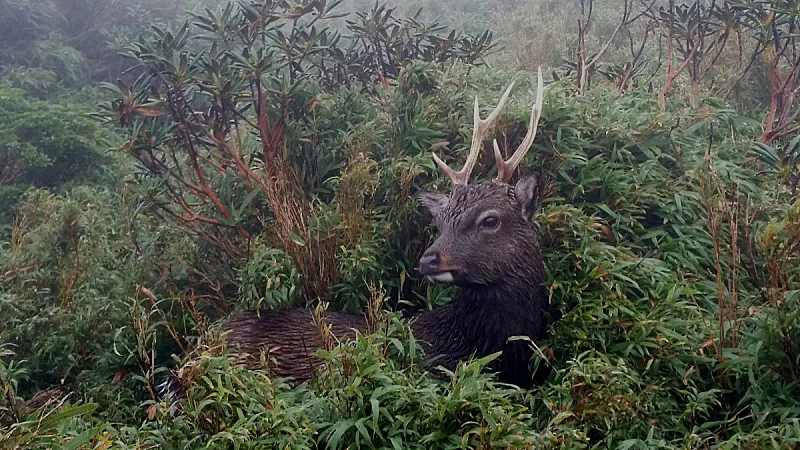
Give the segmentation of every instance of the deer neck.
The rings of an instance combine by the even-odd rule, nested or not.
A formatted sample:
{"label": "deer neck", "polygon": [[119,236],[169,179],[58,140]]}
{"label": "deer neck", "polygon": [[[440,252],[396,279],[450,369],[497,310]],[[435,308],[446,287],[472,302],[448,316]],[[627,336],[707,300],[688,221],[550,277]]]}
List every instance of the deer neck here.
{"label": "deer neck", "polygon": [[534,340],[542,338],[546,332],[547,323],[544,310],[547,303],[546,293],[541,286],[541,280],[517,279],[489,286],[458,286],[453,302],[449,305],[419,314],[414,331],[425,344],[426,360],[425,365],[430,368],[441,365],[453,371],[458,362],[474,356],[479,358],[501,351],[500,359],[490,365],[500,372],[500,381],[513,383],[521,387],[530,386],[531,378],[528,366],[532,353],[528,342],[507,340],[513,336],[526,336]]}
{"label": "deer neck", "polygon": [[493,347],[502,347],[508,338],[517,335],[524,335],[534,339],[541,337],[546,326],[544,312],[547,303],[545,294],[540,283],[534,280],[516,279],[512,278],[501,283],[487,286],[468,286],[458,287],[451,307],[451,318],[454,322],[459,323],[464,339],[478,343],[482,341]]}
{"label": "deer neck", "polygon": [[429,353],[439,354],[454,362],[465,359],[474,354],[479,357],[505,349],[509,336],[527,336],[533,339],[541,338],[545,333],[547,324],[543,310],[547,304],[547,298],[539,280],[511,279],[502,283],[485,286],[459,286],[451,303],[446,306],[422,313],[416,317],[415,333],[430,344]]}

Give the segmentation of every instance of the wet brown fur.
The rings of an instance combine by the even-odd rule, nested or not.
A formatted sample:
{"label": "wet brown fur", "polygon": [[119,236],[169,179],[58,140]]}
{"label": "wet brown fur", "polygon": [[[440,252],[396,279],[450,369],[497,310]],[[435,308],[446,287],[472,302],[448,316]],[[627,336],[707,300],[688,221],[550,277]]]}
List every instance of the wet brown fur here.
{"label": "wet brown fur", "polygon": [[[533,175],[521,179],[516,186],[493,182],[455,187],[450,195],[422,190],[417,197],[436,220],[440,235],[425,253],[437,252],[449,268],[457,268],[453,282],[457,287],[453,302],[443,307],[420,313],[413,317],[412,328],[416,338],[422,342],[428,369],[440,365],[452,370],[458,362],[473,356],[480,357],[500,351],[504,354],[489,368],[499,373],[499,380],[525,387],[533,385],[529,363],[534,351],[528,341],[507,341],[510,336],[526,336],[534,340],[546,335],[548,302],[543,286],[544,273],[537,235],[530,223],[538,204],[538,178]],[[247,313],[229,323],[228,343],[254,356],[249,364],[258,365],[260,352],[266,348],[276,362],[269,365],[274,376],[293,377],[298,383],[310,379],[319,362],[313,354],[323,343],[311,309],[293,309],[276,313]],[[355,329],[366,330],[365,317],[327,311],[326,319],[334,336],[341,341],[353,338]],[[498,230],[484,230],[476,222],[488,211],[500,218]]]}

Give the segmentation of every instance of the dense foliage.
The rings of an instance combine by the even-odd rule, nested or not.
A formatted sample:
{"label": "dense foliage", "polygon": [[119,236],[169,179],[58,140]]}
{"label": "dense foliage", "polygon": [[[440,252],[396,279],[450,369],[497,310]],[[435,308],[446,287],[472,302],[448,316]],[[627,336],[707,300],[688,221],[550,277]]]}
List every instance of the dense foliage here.
{"label": "dense foliage", "polygon": [[109,144],[103,142],[105,137],[99,126],[87,116],[88,110],[80,105],[68,103],[51,104],[26,98],[24,91],[0,85],[0,129],[3,145],[0,149],[0,185],[4,186],[22,182],[41,187],[51,187],[76,178],[86,177],[91,170],[103,162],[103,152]]}
{"label": "dense foliage", "polygon": [[50,103],[35,100],[25,95],[24,91],[0,84],[0,236],[6,236],[18,199],[29,187],[52,188],[69,183],[86,183],[95,178],[114,158],[109,158],[105,151],[108,145],[108,136],[97,123],[87,116],[90,109],[82,105],[69,102]]}
{"label": "dense foliage", "polygon": [[[590,12],[592,1],[577,1],[571,8],[583,9],[575,51],[564,66],[550,70],[540,131],[523,166],[546,176],[545,200],[536,220],[543,246],[550,299],[563,313],[532,363],[554,368],[544,384],[528,392],[500,384],[481,370],[491,358],[465,362],[443,383],[420,369],[421,351],[404,316],[450,302],[452,287],[427,284],[413,268],[435,232],[411,194],[417,189],[450,187],[429,156],[432,149],[448,161],[461,161],[470,143],[473,99],[488,111],[512,78],[517,84],[493,136],[514,148],[526,132],[531,99],[528,71],[502,70],[485,62],[497,50],[488,31],[465,35],[373,3],[343,18],[335,2],[284,3],[248,0],[194,13],[184,22],[165,8],[159,16],[174,24],[145,31],[134,22],[125,34],[125,66],[135,70],[107,85],[92,123],[85,108],[64,100],[40,102],[0,84],[0,196],[0,223],[0,447],[23,448],[800,448],[800,202],[800,145],[792,93],[799,80],[793,36],[799,17],[792,2],[655,2],[648,8]],[[297,388],[263,370],[245,370],[225,345],[220,323],[255,305],[276,309],[313,305],[319,318],[332,309],[367,315],[371,329],[354,340],[320,348],[321,370],[312,382]],[[602,49],[605,37],[620,52],[615,33],[656,34],[670,51],[606,64],[588,48]],[[738,99],[721,99],[758,75],[781,82],[767,85],[768,101],[737,109]],[[726,75],[713,51],[737,44],[763,66]],[[13,1],[0,1],[0,8],[46,28],[57,15]],[[161,384],[170,370],[181,383],[182,398],[165,397]],[[46,66],[23,55],[5,39],[0,51],[37,70]],[[494,159],[487,144],[474,176],[492,177]],[[612,23],[619,12],[622,26],[592,35],[591,16]],[[23,26],[25,46],[43,37]],[[498,2],[499,11],[524,7],[512,2]],[[30,95],[49,98],[51,94],[29,85]],[[15,67],[4,66],[3,80],[10,82]],[[560,11],[544,0],[534,7]],[[669,65],[644,60],[668,57]]]}

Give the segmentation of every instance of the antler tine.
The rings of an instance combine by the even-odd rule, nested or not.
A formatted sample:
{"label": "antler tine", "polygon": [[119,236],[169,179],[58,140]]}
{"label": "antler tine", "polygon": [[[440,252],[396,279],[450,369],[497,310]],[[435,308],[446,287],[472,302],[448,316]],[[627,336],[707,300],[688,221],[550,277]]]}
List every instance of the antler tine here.
{"label": "antler tine", "polygon": [[434,153],[433,157],[435,161],[445,174],[450,178],[454,185],[467,185],[472,171],[482,148],[482,142],[490,128],[499,116],[502,109],[507,101],[514,84],[513,80],[505,91],[496,107],[487,118],[482,120],[480,117],[479,105],[477,95],[474,104],[474,122],[472,140],[469,154],[463,168],[457,172],[452,169]]}
{"label": "antler tine", "polygon": [[538,82],[535,102],[532,108],[530,121],[528,131],[522,142],[508,161],[504,161],[502,156],[496,138],[493,143],[498,174],[495,180],[497,182],[508,183],[513,173],[522,161],[532,145],[535,136],[537,132],[538,124],[542,110],[544,88],[542,79],[541,68],[538,69]]}

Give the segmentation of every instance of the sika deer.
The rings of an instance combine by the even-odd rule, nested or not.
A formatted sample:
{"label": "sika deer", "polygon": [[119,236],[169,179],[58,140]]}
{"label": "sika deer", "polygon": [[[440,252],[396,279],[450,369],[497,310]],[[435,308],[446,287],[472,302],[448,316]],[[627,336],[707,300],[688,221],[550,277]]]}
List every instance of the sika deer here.
{"label": "sika deer", "polygon": [[[413,318],[412,330],[423,345],[429,365],[454,369],[457,363],[472,356],[482,357],[502,350],[502,354],[490,368],[498,373],[499,380],[528,388],[533,382],[529,364],[533,351],[529,343],[521,340],[509,341],[512,336],[527,336],[536,341],[546,334],[548,302],[543,286],[544,272],[538,237],[531,224],[539,202],[539,178],[534,174],[521,177],[515,185],[510,185],[509,180],[531,146],[536,133],[542,105],[543,86],[540,70],[536,98],[532,109],[528,133],[508,161],[503,160],[496,139],[494,145],[498,176],[492,181],[469,185],[468,181],[482,147],[482,141],[497,118],[511,91],[513,83],[506,89],[497,106],[485,120],[480,119],[476,97],[474,111],[474,128],[470,151],[463,168],[456,173],[434,154],[434,160],[454,184],[451,194],[421,190],[415,196],[434,218],[440,235],[419,260],[419,271],[431,281],[456,284],[456,294],[451,304],[431,311],[420,313]],[[257,315],[251,312],[230,322],[228,342],[252,355],[257,355],[267,346],[278,363],[272,370],[277,376],[291,376],[300,382],[310,379],[316,364],[311,354],[323,345],[309,310],[295,309],[285,312]],[[327,313],[326,318],[334,335],[341,339],[352,337],[353,329],[366,330],[364,317],[339,313]]]}

